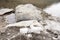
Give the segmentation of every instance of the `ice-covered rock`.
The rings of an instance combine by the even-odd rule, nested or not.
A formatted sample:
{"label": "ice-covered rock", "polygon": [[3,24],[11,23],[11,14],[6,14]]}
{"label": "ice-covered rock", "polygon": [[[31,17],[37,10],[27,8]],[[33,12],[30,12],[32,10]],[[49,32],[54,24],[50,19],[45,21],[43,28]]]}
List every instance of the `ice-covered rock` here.
{"label": "ice-covered rock", "polygon": [[48,13],[52,15],[53,16],[60,17],[60,1],[59,3],[55,3],[49,6],[44,9],[43,10]]}
{"label": "ice-covered rock", "polygon": [[15,11],[17,21],[24,20],[32,20],[30,19],[40,20],[41,18],[40,13],[41,15],[41,10],[33,5],[31,4],[27,4],[23,5],[18,5],[16,8],[16,13]]}

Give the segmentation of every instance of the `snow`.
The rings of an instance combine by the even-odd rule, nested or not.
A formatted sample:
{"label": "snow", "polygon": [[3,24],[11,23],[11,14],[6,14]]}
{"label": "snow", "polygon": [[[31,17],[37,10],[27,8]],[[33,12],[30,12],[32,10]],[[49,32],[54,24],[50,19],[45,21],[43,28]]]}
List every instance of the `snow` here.
{"label": "snow", "polygon": [[7,12],[9,12],[13,10],[14,9],[4,8],[2,9],[0,9],[0,15],[2,15],[6,13]]}
{"label": "snow", "polygon": [[58,3],[56,3],[49,6],[44,9],[43,10],[49,14],[51,14],[53,16],[60,17],[60,2]]}

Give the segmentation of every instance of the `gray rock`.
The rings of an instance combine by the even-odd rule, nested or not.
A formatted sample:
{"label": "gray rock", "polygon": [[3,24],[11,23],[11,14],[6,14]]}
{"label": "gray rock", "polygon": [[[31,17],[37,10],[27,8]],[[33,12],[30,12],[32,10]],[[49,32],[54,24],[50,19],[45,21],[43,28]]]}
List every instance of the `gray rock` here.
{"label": "gray rock", "polygon": [[9,24],[16,23],[16,21],[15,14],[13,13],[9,14],[11,15],[6,15],[4,16],[5,20],[6,23]]}
{"label": "gray rock", "polygon": [[40,9],[36,7],[31,4],[27,4],[23,5],[18,5],[16,8],[16,13],[15,11],[17,21],[26,20],[33,20],[31,19],[36,20],[40,20],[41,19],[41,15],[39,14],[41,14],[41,10],[38,10]]}
{"label": "gray rock", "polygon": [[8,12],[13,11],[13,9],[5,8],[1,9],[0,10],[0,15],[3,15]]}

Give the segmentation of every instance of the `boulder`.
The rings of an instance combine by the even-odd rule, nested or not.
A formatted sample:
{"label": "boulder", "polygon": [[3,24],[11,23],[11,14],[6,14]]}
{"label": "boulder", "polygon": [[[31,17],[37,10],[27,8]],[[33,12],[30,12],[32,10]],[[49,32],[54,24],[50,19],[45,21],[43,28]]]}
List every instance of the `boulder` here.
{"label": "boulder", "polygon": [[34,6],[35,5],[30,4],[27,4],[23,5],[18,5],[15,9],[16,11],[15,12],[17,21],[26,20],[40,20],[41,18],[41,14],[40,16],[41,12],[41,9]]}

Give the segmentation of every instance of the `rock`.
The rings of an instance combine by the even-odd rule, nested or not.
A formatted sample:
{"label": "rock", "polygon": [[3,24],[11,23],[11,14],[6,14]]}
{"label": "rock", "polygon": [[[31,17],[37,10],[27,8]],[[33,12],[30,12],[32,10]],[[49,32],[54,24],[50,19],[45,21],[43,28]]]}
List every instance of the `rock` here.
{"label": "rock", "polygon": [[13,11],[13,9],[5,8],[1,9],[0,10],[0,15],[4,15],[5,13]]}
{"label": "rock", "polygon": [[[16,7],[16,10],[15,14],[13,14],[15,13],[8,14],[0,15],[0,23],[3,23],[1,24],[0,25],[0,26],[3,25],[4,27],[3,28],[1,27],[0,28],[1,29],[0,32],[0,40],[49,40],[47,39],[52,40],[60,40],[60,24],[59,19],[60,21],[59,17],[53,16],[49,14],[44,12],[45,11],[38,10],[40,9],[36,7],[31,4],[27,4],[23,5],[20,5]],[[15,20],[15,15],[16,14],[16,18]],[[17,19],[17,21],[18,21],[20,22],[16,22]],[[5,24],[6,26],[4,26]],[[28,10],[28,11],[27,12],[27,10]],[[24,21],[21,21],[22,20]]]}
{"label": "rock", "polygon": [[45,25],[46,29],[58,31],[60,32],[60,23],[58,22],[47,20],[46,21],[47,25],[46,26]]}
{"label": "rock", "polygon": [[19,29],[21,28],[18,27],[10,27],[6,28],[4,32],[0,32],[1,33],[0,36],[1,39],[0,40],[3,39],[8,39],[9,40],[19,35],[20,35]]}
{"label": "rock", "polygon": [[0,16],[0,29],[5,26],[6,26],[6,23],[3,16]]}
{"label": "rock", "polygon": [[35,33],[40,34],[40,32],[44,30],[43,26],[39,23],[34,23],[30,25],[30,32],[33,33],[31,32]]}
{"label": "rock", "polygon": [[30,32],[33,33],[40,34],[41,31],[43,31],[43,28],[39,26],[40,27],[31,27]]}
{"label": "rock", "polygon": [[19,35],[15,37],[10,40],[27,40],[27,37],[23,35]]}
{"label": "rock", "polygon": [[32,36],[32,34],[27,34],[26,36],[29,38],[33,37]]}
{"label": "rock", "polygon": [[40,31],[43,31],[43,26],[36,20],[29,20],[27,21],[23,21],[16,23],[7,25],[6,28],[11,27],[20,27],[20,33],[23,34],[35,32],[33,33],[39,33],[40,35]]}
{"label": "rock", "polygon": [[[0,27],[1,29],[7,25],[7,24],[14,23],[16,22],[15,18],[15,14],[13,13],[13,9],[6,8],[2,8],[1,10],[0,8]],[[11,13],[12,13],[12,14],[11,15]],[[12,18],[12,16],[13,16],[13,17]]]}
{"label": "rock", "polygon": [[26,21],[23,21],[11,24],[10,24],[5,27],[9,27],[13,26],[14,28],[14,26],[19,27],[28,27],[32,24],[37,24],[38,23],[39,24],[37,20],[30,20]]}
{"label": "rock", "polygon": [[6,23],[9,24],[16,23],[15,15],[16,14],[12,13],[9,15],[4,16],[5,20]]}
{"label": "rock", "polygon": [[28,33],[29,32],[29,28],[21,28],[20,31],[20,33],[24,35]]}
{"label": "rock", "polygon": [[3,29],[6,25],[6,23],[3,16],[0,16],[0,31],[3,30]]}
{"label": "rock", "polygon": [[15,12],[17,21],[26,20],[32,20],[30,19],[36,20],[40,20],[41,18],[40,13],[41,15],[41,10],[33,5],[31,4],[27,4],[23,5],[18,5],[15,10],[17,11]]}

